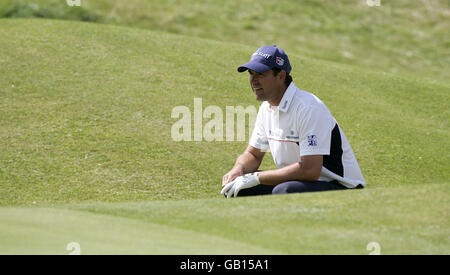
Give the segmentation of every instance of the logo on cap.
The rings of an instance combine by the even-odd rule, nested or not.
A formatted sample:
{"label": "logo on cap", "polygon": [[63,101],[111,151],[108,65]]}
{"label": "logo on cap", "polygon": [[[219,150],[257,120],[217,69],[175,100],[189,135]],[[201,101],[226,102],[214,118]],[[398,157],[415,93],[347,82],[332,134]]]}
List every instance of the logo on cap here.
{"label": "logo on cap", "polygon": [[254,52],[256,53],[253,53],[252,57],[256,55],[264,57],[266,59],[268,59],[270,56],[270,54],[263,53],[258,51]]}
{"label": "logo on cap", "polygon": [[276,57],[276,64],[280,66],[283,66],[284,64],[284,59],[283,59],[280,57]]}

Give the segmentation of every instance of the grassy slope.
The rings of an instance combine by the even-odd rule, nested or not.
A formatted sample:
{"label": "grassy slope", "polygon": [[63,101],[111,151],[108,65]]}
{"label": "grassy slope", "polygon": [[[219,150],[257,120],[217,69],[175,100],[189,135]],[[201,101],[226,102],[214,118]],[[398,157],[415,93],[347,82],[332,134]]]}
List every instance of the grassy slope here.
{"label": "grassy slope", "polygon": [[0,6],[0,17],[8,12],[8,16],[32,16],[88,20],[145,28],[214,39],[226,42],[232,41],[252,46],[253,50],[262,45],[276,43],[288,52],[350,64],[362,66],[368,69],[376,69],[388,72],[442,79],[450,78],[448,69],[449,57],[449,37],[448,33],[450,14],[447,1],[439,0],[429,0],[411,1],[407,0],[383,1],[380,7],[369,7],[364,0],[344,0],[338,1],[316,0],[269,0],[265,1],[245,0],[219,0],[197,1],[169,0],[83,0],[81,8],[67,6],[64,0],[5,0]]}
{"label": "grassy slope", "polygon": [[[448,114],[448,82],[430,81],[396,76],[289,54],[293,62],[309,70],[293,70],[294,80],[300,88],[316,93],[329,107],[342,126],[353,147],[369,187],[362,191],[299,195],[277,198],[270,197],[225,201],[218,195],[221,176],[231,167],[237,154],[245,148],[245,142],[172,142],[170,136],[170,126],[176,121],[169,116],[174,106],[185,105],[193,110],[193,97],[203,97],[203,106],[257,105],[248,89],[245,76],[235,73],[235,66],[246,60],[253,47],[142,30],[100,25],[42,20],[0,20],[0,144],[0,205],[7,206],[92,202],[92,205],[79,205],[72,208],[136,218],[144,223],[167,225],[171,227],[248,243],[250,249],[259,243],[250,233],[269,225],[262,233],[266,240],[262,246],[272,252],[299,253],[310,251],[317,253],[331,253],[340,249],[349,253],[364,253],[368,241],[380,241],[387,253],[429,253],[448,252],[448,170],[449,157],[441,150],[449,147]],[[180,201],[131,203],[104,205],[96,202],[150,201],[176,199]],[[3,207],[1,219],[21,219],[7,211],[22,211]],[[279,222],[286,224],[286,236],[276,236]],[[16,228],[8,226],[3,233],[6,239]],[[242,230],[243,224],[250,224],[253,230]],[[181,199],[213,198],[206,200],[182,201]],[[243,208],[250,211],[249,218],[242,215]],[[263,168],[273,167],[268,158]],[[340,209],[349,215],[340,215]]]}
{"label": "grassy slope", "polygon": [[354,254],[365,254],[367,243],[375,241],[382,245],[382,253],[389,254],[438,253],[449,253],[448,207],[445,206],[449,189],[446,185],[422,185],[408,188],[394,187],[389,189],[381,188],[343,192],[333,192],[247,198],[232,201],[212,199],[202,200],[154,202],[147,203],[99,204],[77,206],[73,208],[122,217],[131,217],[145,221],[230,239],[234,241],[264,248],[274,253],[305,254],[311,253]]}
{"label": "grassy slope", "polygon": [[0,254],[70,254],[73,250],[66,248],[69,243],[76,242],[80,244],[81,254],[219,254],[271,254],[276,252],[242,242],[233,241],[228,238],[222,238],[202,233],[135,219],[124,217],[117,217],[109,215],[102,215],[63,209],[42,208],[38,209],[26,208],[3,208],[0,212]]}
{"label": "grassy slope", "polygon": [[63,206],[51,209],[45,208],[1,208],[0,215],[0,253],[34,253],[67,254],[66,245],[71,242],[79,242],[83,254],[123,254],[127,253],[162,254],[310,254],[368,254],[367,244],[374,241],[380,244],[382,254],[449,254],[448,206],[448,186],[433,184],[407,187],[375,188],[342,192],[332,192],[259,197],[230,200],[212,199],[105,204],[97,203]]}

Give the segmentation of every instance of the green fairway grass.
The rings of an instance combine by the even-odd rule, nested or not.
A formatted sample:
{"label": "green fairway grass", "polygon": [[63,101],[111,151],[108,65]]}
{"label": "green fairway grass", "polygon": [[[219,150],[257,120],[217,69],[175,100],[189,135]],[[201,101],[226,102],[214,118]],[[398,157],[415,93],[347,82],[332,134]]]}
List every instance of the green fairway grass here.
{"label": "green fairway grass", "polygon": [[[236,157],[246,148],[246,142],[174,142],[171,137],[171,127],[177,120],[170,116],[174,106],[185,106],[194,111],[194,98],[202,98],[203,106],[216,105],[225,110],[226,106],[259,106],[249,88],[247,75],[236,73],[236,67],[248,60],[254,46],[162,32],[101,24],[39,19],[0,19],[0,254],[17,253],[67,253],[66,244],[79,241],[83,253],[210,254],[234,253],[273,254],[368,254],[366,247],[369,242],[380,242],[382,254],[449,254],[448,180],[449,176],[449,82],[439,78],[398,75],[360,66],[345,64],[303,56],[293,49],[288,53],[294,68],[292,72],[296,85],[319,96],[330,109],[346,133],[367,182],[367,189],[361,190],[226,200],[219,194],[222,176],[233,166]],[[275,168],[268,153],[261,169]]]}
{"label": "green fairway grass", "polygon": [[[2,242],[0,246],[0,254],[69,254],[76,252],[83,254],[224,254],[273,254],[278,253],[258,246],[253,246],[243,242],[232,241],[228,238],[222,238],[189,230],[185,230],[134,219],[94,214],[70,210],[66,210],[42,208],[33,209],[29,208],[3,208],[0,212],[0,238]],[[79,250],[75,251],[66,247],[72,243],[79,243]]]}
{"label": "green fairway grass", "polygon": [[4,207],[0,209],[0,254],[71,254],[65,247],[72,242],[78,242],[82,254],[279,254],[370,254],[367,245],[372,242],[379,242],[381,254],[449,254],[448,208],[444,207],[448,198],[448,186],[433,184],[408,187],[376,188],[365,190],[257,197],[232,200],[218,199],[114,203],[93,203],[62,206],[50,209],[37,207],[21,208]]}

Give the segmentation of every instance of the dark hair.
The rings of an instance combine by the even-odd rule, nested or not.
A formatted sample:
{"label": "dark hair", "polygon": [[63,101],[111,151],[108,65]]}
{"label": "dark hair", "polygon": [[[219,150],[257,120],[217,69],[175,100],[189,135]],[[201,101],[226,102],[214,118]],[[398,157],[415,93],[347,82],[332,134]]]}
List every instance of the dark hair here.
{"label": "dark hair", "polygon": [[[285,80],[284,84],[285,82],[286,87],[288,87],[293,80],[290,74],[286,72],[286,76]],[[281,69],[276,68],[272,68],[273,75],[276,76],[281,72]]]}

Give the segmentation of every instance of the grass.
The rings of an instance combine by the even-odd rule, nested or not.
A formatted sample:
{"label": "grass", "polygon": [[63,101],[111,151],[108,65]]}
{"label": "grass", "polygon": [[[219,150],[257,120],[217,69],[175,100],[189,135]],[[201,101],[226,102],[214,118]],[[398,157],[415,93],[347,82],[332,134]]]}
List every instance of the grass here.
{"label": "grass", "polygon": [[1,253],[70,254],[65,245],[75,241],[81,245],[81,254],[279,254],[368,254],[367,244],[374,241],[380,243],[382,254],[448,254],[448,209],[443,207],[448,199],[448,186],[437,184],[412,186],[406,191],[404,187],[374,188],[363,190],[302,194],[283,196],[268,196],[230,200],[212,198],[196,200],[111,203],[95,203],[68,205],[51,208],[32,207],[28,208],[7,207],[0,210],[0,236],[2,240]]}
{"label": "grass", "polygon": [[[0,19],[0,183],[0,253],[69,253],[64,249],[70,241],[80,241],[83,253],[204,253],[219,254],[223,253],[344,254],[367,254],[367,242],[378,241],[384,254],[448,254],[448,170],[449,158],[445,150],[449,148],[448,109],[449,81],[393,74],[309,57],[288,50],[294,67],[293,76],[297,86],[316,94],[326,103],[344,130],[357,157],[368,186],[363,190],[225,200],[219,195],[221,178],[232,166],[236,157],[246,146],[246,142],[174,142],[171,138],[171,109],[182,104],[193,110],[193,97],[203,98],[203,106],[258,105],[249,91],[246,75],[238,74],[235,67],[246,60],[255,47],[156,31],[98,24],[40,19]],[[270,156],[266,156],[262,169],[274,168]],[[199,242],[185,241],[176,236],[186,236]]]}
{"label": "grass", "polygon": [[[366,245],[374,240],[381,244],[383,253],[390,254],[439,253],[448,252],[448,228],[445,228],[446,221],[445,214],[446,210],[441,208],[445,203],[448,187],[441,185],[422,185],[411,187],[407,193],[402,187],[387,189],[377,188],[359,191],[318,193],[250,198],[230,201],[213,199],[186,201],[170,201],[164,202],[109,204],[103,205],[99,204],[78,206],[74,206],[75,209],[96,213],[108,214],[117,217],[132,217],[139,220],[161,224],[172,227],[230,239],[235,242],[258,246],[272,253],[303,254],[313,253],[350,254],[367,254]],[[429,195],[434,197],[433,203],[428,201]],[[423,209],[423,204],[428,204],[427,208]]]}
{"label": "grass", "polygon": [[[193,97],[203,98],[203,106],[216,105],[220,107],[242,105],[258,105],[249,91],[246,76],[235,72],[236,65],[247,59],[251,48],[207,40],[127,28],[53,21],[3,20],[2,39],[1,94],[1,173],[2,187],[0,205],[29,205],[35,202],[43,204],[66,203],[90,200],[108,201],[201,198],[217,195],[219,180],[233,164],[236,156],[245,148],[247,142],[174,142],[171,138],[171,125],[177,121],[171,117],[171,109],[182,104],[193,110]],[[449,162],[448,155],[438,153],[449,144],[447,119],[448,84],[444,82],[434,83],[379,73],[367,73],[359,68],[299,57],[292,54],[293,64],[305,64],[309,71],[294,71],[294,78],[299,87],[317,94],[328,105],[348,136],[368,183],[378,185],[396,185],[446,182],[448,171],[443,169]],[[269,155],[264,168],[272,166]]]}
{"label": "grass", "polygon": [[262,45],[277,44],[290,53],[360,66],[369,70],[373,69],[410,76],[444,80],[450,77],[447,67],[449,62],[449,37],[448,33],[450,18],[447,1],[433,0],[407,1],[409,0],[381,1],[381,7],[369,7],[364,0],[327,1],[323,0],[281,0],[257,1],[253,0],[237,1],[210,0],[206,1],[158,0],[133,0],[129,1],[117,0],[83,0],[80,7],[68,7],[63,0],[6,0],[0,7],[0,16],[9,10],[8,17],[40,17],[44,14],[51,18],[89,20],[113,24],[143,28],[212,39],[229,43],[231,41],[252,46],[254,50]]}
{"label": "grass", "polygon": [[268,254],[273,252],[260,247],[209,235],[139,220],[64,209],[44,208],[37,209],[23,208],[7,208],[1,210],[0,217],[1,222],[0,229],[0,237],[2,241],[1,254],[38,254],[65,255],[76,252],[66,246],[76,241],[80,246],[79,254],[181,254],[218,254],[222,253],[233,254]]}
{"label": "grass", "polygon": [[47,18],[71,20],[95,22],[101,19],[93,13],[80,6],[69,7],[65,0],[60,1],[56,0],[33,1],[13,0],[4,0],[0,5],[0,18]]}

